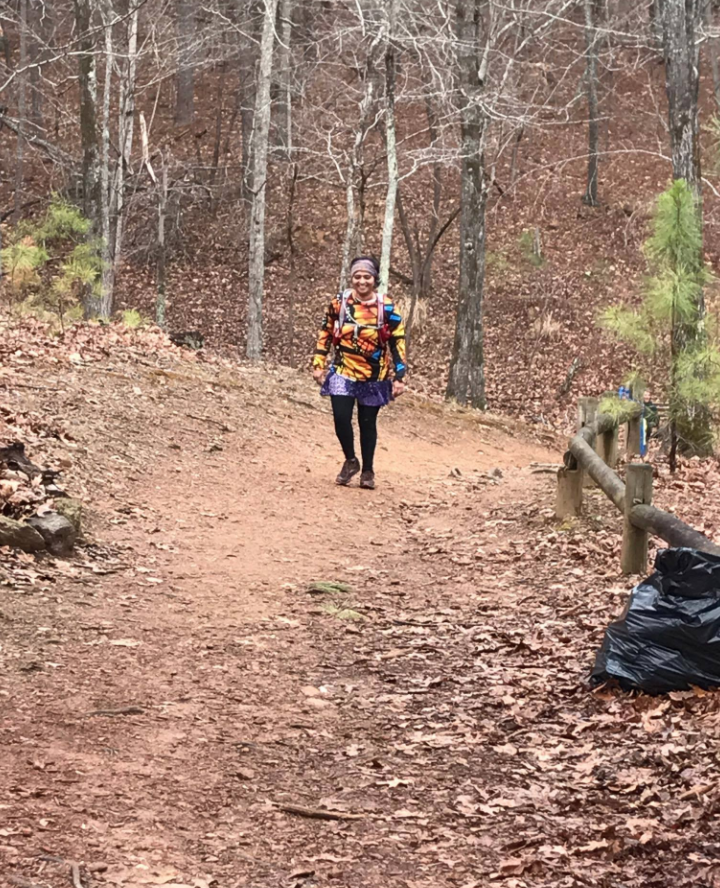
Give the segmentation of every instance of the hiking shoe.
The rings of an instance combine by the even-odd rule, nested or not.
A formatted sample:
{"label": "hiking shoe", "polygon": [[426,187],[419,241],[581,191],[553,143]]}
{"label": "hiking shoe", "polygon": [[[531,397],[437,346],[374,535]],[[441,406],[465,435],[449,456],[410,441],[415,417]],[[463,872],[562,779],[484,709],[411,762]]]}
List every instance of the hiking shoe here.
{"label": "hiking shoe", "polygon": [[342,486],[347,486],[351,480],[360,470],[360,464],[357,458],[345,460],[345,461],[341,470],[336,479],[336,484]]}
{"label": "hiking shoe", "polygon": [[364,489],[373,490],[375,489],[375,477],[373,471],[365,471],[361,473],[360,483],[360,487]]}

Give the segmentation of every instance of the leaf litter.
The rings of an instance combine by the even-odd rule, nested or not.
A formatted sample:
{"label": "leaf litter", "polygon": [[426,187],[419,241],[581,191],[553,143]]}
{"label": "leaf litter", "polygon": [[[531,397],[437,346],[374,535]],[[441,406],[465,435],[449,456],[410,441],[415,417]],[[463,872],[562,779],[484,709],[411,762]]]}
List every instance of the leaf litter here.
{"label": "leaf litter", "polygon": [[[0,851],[3,869],[54,888],[68,878],[39,860],[44,848],[63,858],[109,864],[91,877],[97,885],[287,884],[290,880],[350,886],[527,885],[677,886],[719,883],[719,695],[697,690],[655,699],[604,688],[590,693],[585,680],[606,624],[621,610],[631,584],[618,575],[620,520],[603,498],[589,490],[585,518],[559,524],[552,517],[553,480],[504,464],[501,480],[487,461],[476,476],[463,465],[451,478],[441,450],[429,477],[403,479],[376,500],[384,544],[381,556],[358,563],[366,549],[327,562],[325,525],[345,500],[331,500],[320,480],[328,465],[296,442],[298,419],[268,392],[268,376],[189,361],[171,351],[143,352],[137,340],[113,351],[112,370],[131,377],[109,395],[102,380],[110,362],[91,337],[71,350],[84,358],[55,369],[60,396],[23,393],[23,413],[9,379],[3,402],[44,465],[68,458],[67,484],[91,501],[93,542],[72,561],[3,554],[2,664],[14,681],[2,689],[11,714],[1,729],[7,759],[0,767],[6,840]],[[296,489],[295,530],[303,512],[311,516],[297,557],[297,537],[281,540],[275,574],[237,583],[236,566],[211,576],[225,537],[215,519],[200,530],[161,490],[172,466],[202,492],[202,512],[232,518],[248,494],[225,463],[257,452],[261,441],[275,459],[290,448],[287,471]],[[711,534],[720,526],[717,465],[691,460],[671,479],[659,468],[657,499]],[[197,385],[191,412],[221,422],[245,409],[248,438],[225,431],[225,452],[209,454],[194,439],[215,436],[201,419],[179,432],[176,417],[189,413],[181,385]],[[317,607],[323,596],[341,606],[349,594],[363,621],[330,620]],[[415,421],[412,405],[401,406],[388,416],[385,434],[403,436]],[[436,423],[431,436],[466,434],[461,417]],[[520,442],[516,456],[526,464],[554,458]],[[253,511],[227,538],[235,546],[260,518]],[[301,594],[325,570],[342,586]],[[80,386],[94,413],[70,422]],[[87,713],[135,713],[141,700],[143,719],[86,718]],[[281,511],[286,493],[262,494],[264,509]],[[260,390],[276,415],[250,412]],[[43,384],[30,362],[22,365],[23,380]],[[301,378],[281,383],[308,397]],[[42,436],[37,418],[64,434]],[[252,578],[253,558],[243,553],[242,568]],[[302,485],[303,461],[317,474]],[[151,572],[164,582],[138,586]],[[135,361],[140,354],[163,374]],[[309,440],[318,420],[306,419]]]}

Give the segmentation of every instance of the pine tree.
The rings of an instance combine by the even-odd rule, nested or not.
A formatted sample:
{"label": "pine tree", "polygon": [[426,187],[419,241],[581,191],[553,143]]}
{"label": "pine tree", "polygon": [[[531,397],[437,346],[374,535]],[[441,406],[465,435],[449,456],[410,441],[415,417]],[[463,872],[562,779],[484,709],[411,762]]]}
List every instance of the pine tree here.
{"label": "pine tree", "polygon": [[0,257],[12,288],[21,299],[21,309],[43,316],[48,311],[57,316],[63,330],[66,320],[80,319],[83,314],[83,304],[89,298],[98,298],[102,292],[102,242],[98,239],[87,239],[92,224],[79,209],[62,198],[55,196],[43,217],[37,222],[23,221],[16,227],[12,241],[0,253]]}
{"label": "pine tree", "polygon": [[711,277],[702,260],[702,232],[695,196],[685,180],[678,179],[658,199],[652,232],[644,248],[651,271],[640,308],[636,310],[620,305],[609,306],[602,314],[601,323],[621,340],[631,345],[638,353],[638,369],[645,379],[653,368],[662,367],[665,376],[671,428],[671,463],[673,469],[677,452],[693,455],[711,455],[714,445],[714,428],[720,403],[720,350],[708,337],[702,293]]}

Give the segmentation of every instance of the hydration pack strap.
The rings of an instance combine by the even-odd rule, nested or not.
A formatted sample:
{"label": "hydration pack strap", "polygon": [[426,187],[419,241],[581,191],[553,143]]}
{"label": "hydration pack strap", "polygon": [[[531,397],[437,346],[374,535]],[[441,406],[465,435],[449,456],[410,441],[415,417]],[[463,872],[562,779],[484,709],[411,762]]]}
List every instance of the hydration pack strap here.
{"label": "hydration pack strap", "polygon": [[341,295],[341,301],[338,322],[341,329],[344,325],[347,314],[347,302],[352,292],[350,289],[344,291]]}
{"label": "hydration pack strap", "polygon": [[333,333],[333,344],[337,346],[341,339],[343,327],[345,322],[347,311],[347,301],[352,291],[350,290],[345,290],[342,294],[338,294],[340,299],[340,306],[338,318],[335,323],[335,327]]}
{"label": "hydration pack strap", "polygon": [[[335,324],[333,339],[333,344],[338,345],[341,339],[343,328],[345,324],[347,316],[347,302],[353,290],[347,289],[340,295],[340,306],[338,318]],[[384,294],[377,294],[377,327],[381,343],[384,345],[390,337],[390,329],[385,320]],[[355,338],[357,339],[358,326],[355,322]]]}
{"label": "hydration pack strap", "polygon": [[385,318],[384,294],[379,294],[377,312],[378,319],[377,324],[379,341],[383,347],[387,344],[392,335],[390,327]]}

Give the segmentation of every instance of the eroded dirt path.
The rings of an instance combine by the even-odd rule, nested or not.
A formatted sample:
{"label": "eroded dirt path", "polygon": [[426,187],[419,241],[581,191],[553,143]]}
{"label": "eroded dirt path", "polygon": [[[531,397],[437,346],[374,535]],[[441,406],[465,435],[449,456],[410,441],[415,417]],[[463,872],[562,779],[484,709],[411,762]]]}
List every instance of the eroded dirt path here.
{"label": "eroded dirt path", "polygon": [[[298,883],[384,884],[412,877],[416,824],[431,813],[421,809],[397,813],[423,790],[393,759],[404,754],[392,748],[385,727],[400,705],[357,643],[370,634],[382,640],[406,612],[424,620],[431,589],[441,609],[461,587],[469,591],[472,572],[425,539],[463,539],[474,511],[526,486],[532,477],[521,468],[548,451],[460,417],[447,420],[421,405],[399,405],[383,417],[378,466],[379,490],[339,489],[332,484],[339,460],[328,414],[302,382],[292,382],[299,395],[258,405],[245,392],[214,386],[218,408],[169,381],[142,375],[113,383],[115,398],[151,399],[126,413],[103,404],[92,429],[76,430],[87,459],[121,465],[92,496],[95,535],[120,553],[105,576],[86,575],[69,565],[67,582],[36,582],[7,600],[2,613],[14,632],[2,649],[12,679],[3,690],[6,799],[2,809],[8,842],[3,851],[7,874],[29,868],[43,885],[65,884],[65,865],[52,858],[85,860],[87,879],[123,886],[217,880],[218,885],[282,885],[296,873]],[[324,822],[281,811],[282,804],[333,809],[341,819]],[[306,588],[311,580],[341,581],[353,590],[341,596],[310,595]],[[67,412],[87,391],[66,383]],[[391,649],[386,661],[427,655]],[[109,865],[103,873],[90,871],[97,862]]]}
{"label": "eroded dirt path", "polygon": [[[695,854],[695,880],[712,869],[712,799],[691,788],[715,768],[713,742],[720,734],[718,707],[690,694],[664,704],[587,692],[584,679],[603,628],[619,608],[628,587],[615,573],[583,568],[590,551],[586,535],[557,527],[552,516],[552,478],[528,467],[559,458],[523,432],[488,418],[481,423],[408,400],[383,415],[376,492],[336,488],[333,481],[339,462],[328,413],[302,376],[167,371],[114,365],[58,375],[35,409],[61,409],[77,445],[56,445],[75,464],[74,487],[90,504],[91,537],[109,547],[82,551],[74,562],[29,562],[0,600],[1,647],[0,884],[60,888],[70,883],[70,860],[79,861],[83,888],[156,886],[404,888],[557,885],[682,885],[682,863]],[[596,561],[617,549],[617,519],[588,493]],[[331,595],[307,591],[313,580],[343,582],[347,591]],[[691,770],[674,726],[679,718],[693,744]]]}

